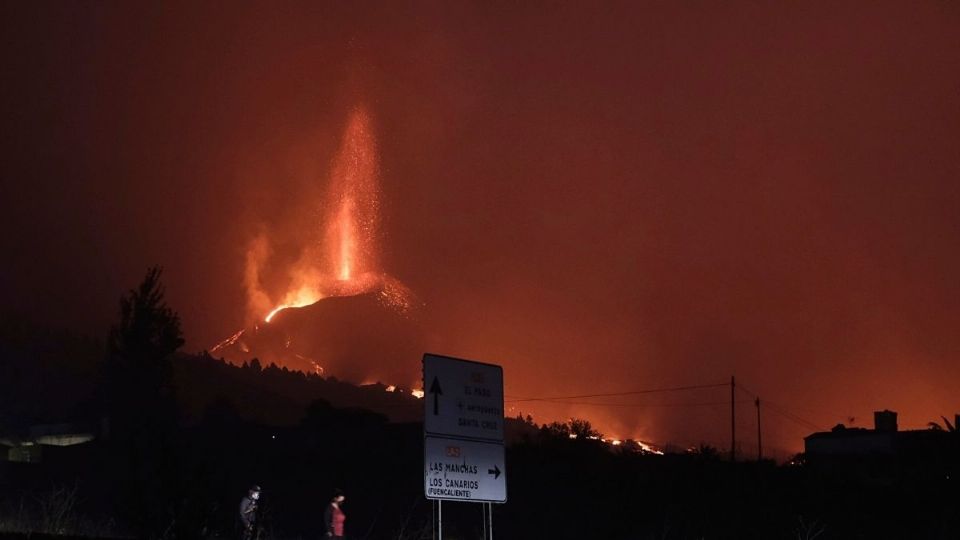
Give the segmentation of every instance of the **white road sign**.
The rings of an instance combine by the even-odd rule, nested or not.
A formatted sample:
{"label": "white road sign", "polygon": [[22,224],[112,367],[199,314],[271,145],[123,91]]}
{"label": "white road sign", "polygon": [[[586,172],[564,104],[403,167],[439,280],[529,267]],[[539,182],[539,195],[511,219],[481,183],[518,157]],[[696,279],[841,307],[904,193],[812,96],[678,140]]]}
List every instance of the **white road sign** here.
{"label": "white road sign", "polygon": [[427,499],[506,503],[506,481],[503,444],[497,443],[428,436],[424,440],[425,453],[424,490]]}
{"label": "white road sign", "polygon": [[423,357],[425,419],[424,428],[425,434],[502,442],[504,430],[503,413],[503,370],[500,366],[428,354]]}

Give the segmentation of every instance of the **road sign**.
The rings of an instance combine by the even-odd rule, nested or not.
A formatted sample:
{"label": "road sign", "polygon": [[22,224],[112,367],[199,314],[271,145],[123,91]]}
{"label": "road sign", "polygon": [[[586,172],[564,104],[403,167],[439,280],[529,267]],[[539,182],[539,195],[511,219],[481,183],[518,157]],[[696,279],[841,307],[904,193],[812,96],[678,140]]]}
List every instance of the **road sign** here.
{"label": "road sign", "polygon": [[429,354],[425,354],[423,360],[424,371],[425,408],[424,429],[426,434],[459,438],[495,441],[502,444],[504,431],[503,412],[503,371],[501,366],[452,358]]}
{"label": "road sign", "polygon": [[506,482],[504,456],[504,449],[502,443],[475,441],[431,436],[427,435],[424,442],[425,450],[424,490],[427,499],[506,503]]}
{"label": "road sign", "polygon": [[506,478],[503,441],[504,428],[503,407],[503,371],[501,366],[429,354],[423,356],[424,390],[424,492],[427,499],[502,503],[506,501]]}

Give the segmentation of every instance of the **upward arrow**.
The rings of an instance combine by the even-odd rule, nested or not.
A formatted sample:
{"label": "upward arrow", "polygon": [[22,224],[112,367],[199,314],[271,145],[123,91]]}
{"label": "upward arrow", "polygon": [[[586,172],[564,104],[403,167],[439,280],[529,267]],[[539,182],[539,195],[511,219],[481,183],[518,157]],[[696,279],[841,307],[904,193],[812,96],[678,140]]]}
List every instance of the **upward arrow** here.
{"label": "upward arrow", "polygon": [[437,377],[435,376],[428,392],[434,395],[434,410],[433,415],[439,415],[439,396],[443,394],[442,390]]}

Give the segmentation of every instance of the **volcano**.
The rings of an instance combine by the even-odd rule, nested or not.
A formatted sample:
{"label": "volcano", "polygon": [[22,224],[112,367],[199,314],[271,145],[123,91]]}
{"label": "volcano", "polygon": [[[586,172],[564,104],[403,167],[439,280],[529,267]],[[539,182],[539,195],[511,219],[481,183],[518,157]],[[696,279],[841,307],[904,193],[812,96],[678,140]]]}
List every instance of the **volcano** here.
{"label": "volcano", "polygon": [[380,206],[377,145],[371,118],[364,107],[358,107],[349,116],[340,147],[332,164],[325,197],[316,203],[321,217],[317,226],[299,230],[297,237],[285,241],[302,246],[298,260],[285,270],[289,280],[281,284],[263,282],[264,270],[278,263],[271,258],[273,238],[265,233],[254,238],[247,252],[244,283],[248,299],[247,327],[213,347],[210,352],[237,364],[257,358],[261,364],[273,363],[289,369],[319,373],[357,383],[381,381],[394,385],[419,386],[418,361],[424,349],[423,335],[416,321],[420,304],[411,290],[379,268],[379,210]]}
{"label": "volcano", "polygon": [[397,299],[406,299],[406,292],[397,281],[387,276],[366,279],[369,285],[357,294],[328,296],[308,306],[285,308],[276,312],[270,320],[239,332],[212,349],[211,353],[237,364],[257,358],[262,365],[273,363],[289,369],[332,375],[354,383],[381,382],[409,387],[419,387],[419,360],[424,350],[424,335],[417,321],[417,308]]}

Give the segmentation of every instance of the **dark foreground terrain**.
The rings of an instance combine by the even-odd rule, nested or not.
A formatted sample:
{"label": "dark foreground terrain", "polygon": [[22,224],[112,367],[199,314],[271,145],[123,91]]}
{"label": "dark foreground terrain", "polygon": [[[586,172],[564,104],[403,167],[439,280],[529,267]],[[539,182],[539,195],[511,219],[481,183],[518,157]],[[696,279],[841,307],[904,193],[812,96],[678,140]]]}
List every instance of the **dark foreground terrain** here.
{"label": "dark foreground terrain", "polygon": [[[38,425],[68,425],[95,435],[95,440],[72,446],[42,446],[35,463],[0,461],[0,530],[13,537],[45,538],[42,533],[80,537],[235,538],[237,506],[246,489],[255,483],[263,487],[261,538],[320,538],[322,509],[335,487],[346,491],[349,538],[431,538],[433,504],[423,498],[422,427],[415,420],[423,403],[407,394],[386,392],[382,386],[361,387],[269,366],[233,366],[206,355],[179,355],[172,361],[171,386],[148,404],[130,397],[126,416],[103,405],[102,343],[49,332],[28,332],[18,327],[15,340],[8,332],[2,343],[2,454],[28,441]],[[729,463],[712,447],[680,455],[650,455],[628,445],[617,447],[583,437],[571,439],[568,432],[590,428],[584,424],[540,426],[518,419],[510,423],[507,461],[509,503],[493,508],[496,538],[745,539],[960,538],[959,446],[937,454],[846,460],[798,460],[786,466],[767,462]],[[480,505],[444,504],[444,538],[482,538],[482,511]],[[172,407],[153,407],[156,399]]]}

